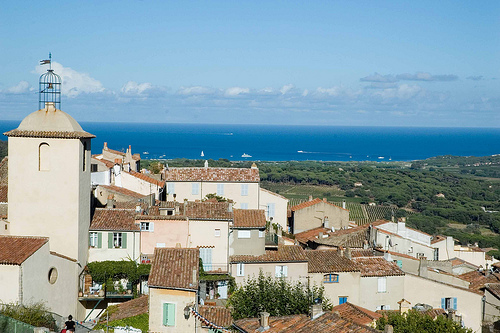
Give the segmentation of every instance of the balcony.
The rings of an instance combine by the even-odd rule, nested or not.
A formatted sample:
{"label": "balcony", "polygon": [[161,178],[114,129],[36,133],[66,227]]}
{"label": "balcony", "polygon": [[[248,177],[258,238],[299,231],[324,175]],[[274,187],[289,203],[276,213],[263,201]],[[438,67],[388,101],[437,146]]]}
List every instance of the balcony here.
{"label": "balcony", "polygon": [[266,231],[265,240],[265,246],[268,247],[273,247],[278,246],[279,238],[277,234],[275,233],[267,233]]}

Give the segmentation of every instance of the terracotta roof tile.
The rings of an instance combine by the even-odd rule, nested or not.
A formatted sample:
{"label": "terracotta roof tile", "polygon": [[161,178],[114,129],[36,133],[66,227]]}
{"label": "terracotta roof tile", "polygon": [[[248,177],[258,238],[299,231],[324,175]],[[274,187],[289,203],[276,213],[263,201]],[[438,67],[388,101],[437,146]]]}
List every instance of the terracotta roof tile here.
{"label": "terracotta roof tile", "polygon": [[181,214],[182,214],[190,218],[221,219],[233,219],[233,213],[231,210],[232,203],[228,202],[217,202],[205,201],[203,202],[188,202],[186,206],[182,203],[180,204]]}
{"label": "terracotta roof tile", "polygon": [[404,273],[394,262],[390,262],[381,257],[363,258],[355,258],[355,261],[361,269],[361,277],[392,276],[397,276],[404,275]]}
{"label": "terracotta roof tile", "polygon": [[135,177],[143,180],[152,184],[156,185],[160,187],[164,187],[166,182],[158,180],[140,172],[136,172],[136,171],[131,170],[129,171],[122,171],[129,174]]}
{"label": "terracotta roof tile", "polygon": [[[331,312],[327,312],[312,320],[308,315],[303,314],[269,318],[269,328],[265,332],[269,333],[286,332],[302,333],[319,332],[331,332],[354,333],[360,333],[379,332],[377,330],[361,325],[355,323],[347,319],[342,318],[338,315]],[[242,329],[246,332],[261,332],[258,318],[248,318],[244,319],[238,320],[235,323],[236,326]]]}
{"label": "terracotta roof tile", "polygon": [[118,201],[114,202],[114,208],[119,209],[135,210],[137,206],[140,206],[142,210],[146,210],[147,209],[149,205],[147,203],[139,201],[138,199],[134,199],[134,200],[119,202]]}
{"label": "terracotta roof tile", "polygon": [[85,132],[76,131],[72,132],[66,131],[41,131],[23,130],[15,129],[10,131],[3,133],[5,136],[12,137],[24,137],[47,138],[67,138],[71,139],[90,138],[95,138],[95,135]]}
{"label": "terracotta roof tile", "polygon": [[453,268],[454,267],[463,265],[465,266],[469,266],[476,269],[480,267],[476,265],[475,265],[460,258],[453,258],[449,260],[451,263]]}
{"label": "terracotta roof tile", "polygon": [[306,256],[308,259],[308,273],[319,273],[342,272],[347,272],[360,271],[360,269],[355,262],[346,258],[347,257],[340,256],[338,252],[334,250],[312,250],[308,251],[305,251]]}
{"label": "terracotta roof tile", "polygon": [[447,315],[447,313],[444,309],[438,308],[433,308],[435,309],[430,309],[422,312],[424,315],[428,315],[432,317],[434,319],[439,316],[442,315]]}
{"label": "terracotta roof tile", "polygon": [[0,264],[16,265],[20,265],[33,254],[45,244],[47,243],[49,239],[45,237],[12,236],[0,235]]}
{"label": "terracotta roof tile", "polygon": [[500,299],[500,283],[488,283],[486,284],[485,284],[484,288],[487,290],[497,298]]}
{"label": "terracotta roof tile", "polygon": [[120,194],[128,196],[133,198],[140,199],[146,197],[146,196],[140,193],[132,191],[123,187],[121,187],[113,185],[100,185],[97,187],[101,187],[106,189],[111,192]]}
{"label": "terracotta roof tile", "polygon": [[103,154],[94,154],[96,155],[92,155],[92,160],[96,161],[97,162],[103,163],[108,169],[112,168],[115,164],[114,162],[103,158],[102,155]]}
{"label": "terracotta roof tile", "polygon": [[73,262],[79,262],[76,259],[69,257],[53,251],[50,251],[50,254]]}
{"label": "terracotta roof tile", "polygon": [[8,202],[8,185],[0,185],[0,202],[4,202],[4,203]]}
{"label": "terracotta roof tile", "polygon": [[203,317],[207,319],[211,322],[218,326],[225,327],[230,327],[233,321],[231,314],[230,309],[222,306],[210,306],[204,305],[199,307],[198,311]]}
{"label": "terracotta roof tile", "polygon": [[236,255],[230,257],[230,262],[235,263],[239,262],[248,263],[255,263],[278,262],[307,262],[308,260],[302,247],[297,245],[279,245],[277,250],[267,250],[265,254],[259,256],[247,255]]}
{"label": "terracotta roof tile", "polygon": [[139,226],[135,224],[136,213],[134,210],[122,209],[117,209],[97,208],[94,213],[89,230],[109,230],[132,231],[136,231],[140,230]]}
{"label": "terracotta roof tile", "polygon": [[446,240],[446,237],[445,236],[437,235],[436,236],[435,235],[431,241],[431,244],[434,244],[441,241]]}
{"label": "terracotta roof tile", "polygon": [[[149,309],[148,308],[148,303],[149,299],[147,295],[143,295],[139,297],[116,305],[115,304],[115,308],[111,313],[108,318],[109,322],[132,317],[142,314],[148,313]],[[106,317],[102,317],[100,320],[106,322]]]}
{"label": "terracotta roof tile", "polygon": [[317,198],[310,201],[306,201],[292,207],[291,208],[292,211],[296,211],[302,209],[324,202],[332,206],[348,211],[347,209],[340,207],[334,204],[327,201],[323,201],[322,199]]}
{"label": "terracotta roof tile", "polygon": [[259,170],[256,168],[216,168],[210,167],[206,168],[202,167],[187,167],[185,168],[169,168],[163,172],[165,181],[194,181],[217,182],[217,181],[224,182],[260,182]]}
{"label": "terracotta roof tile", "polygon": [[295,234],[295,239],[299,242],[305,245],[308,241],[312,241],[316,239],[320,232],[324,234],[328,234],[332,230],[323,227],[320,227],[312,229],[306,231]]}
{"label": "terracotta roof tile", "polygon": [[154,257],[148,283],[149,287],[158,287],[180,289],[187,289],[195,291],[198,289],[199,261],[199,250],[195,248],[155,248]]}
{"label": "terracotta roof tile", "polygon": [[373,249],[351,249],[351,256],[352,258],[363,257],[371,257],[375,256]]}
{"label": "terracotta roof tile", "polygon": [[103,149],[111,153],[118,155],[124,156],[127,154],[124,152],[112,149],[106,148]]}
{"label": "terracotta roof tile", "polygon": [[459,275],[458,277],[466,281],[470,282],[469,289],[478,290],[484,287],[488,283],[500,283],[500,273],[493,273],[487,274],[486,272],[472,271]]}
{"label": "terracotta roof tile", "polygon": [[329,237],[325,238],[319,238],[313,241],[316,243],[329,246],[340,247],[363,248],[367,244],[368,234],[368,229],[361,227],[357,227],[355,228],[340,230],[328,234]]}
{"label": "terracotta roof tile", "polygon": [[264,210],[254,209],[234,209],[233,214],[234,215],[233,220],[233,227],[238,228],[266,228],[266,219]]}
{"label": "terracotta roof tile", "polygon": [[347,302],[340,305],[333,307],[332,310],[334,312],[338,312],[341,318],[348,319],[360,325],[370,325],[375,321],[382,317],[382,315],[359,306]]}

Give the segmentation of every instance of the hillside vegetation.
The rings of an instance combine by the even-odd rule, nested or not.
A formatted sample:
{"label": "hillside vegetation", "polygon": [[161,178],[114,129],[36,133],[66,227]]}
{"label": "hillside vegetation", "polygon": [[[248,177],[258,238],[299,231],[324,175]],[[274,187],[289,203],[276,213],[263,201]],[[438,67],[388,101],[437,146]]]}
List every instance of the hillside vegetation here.
{"label": "hillside vegetation", "polygon": [[4,141],[0,140],[0,162],[6,155],[7,157],[7,147],[8,149],[7,141]]}

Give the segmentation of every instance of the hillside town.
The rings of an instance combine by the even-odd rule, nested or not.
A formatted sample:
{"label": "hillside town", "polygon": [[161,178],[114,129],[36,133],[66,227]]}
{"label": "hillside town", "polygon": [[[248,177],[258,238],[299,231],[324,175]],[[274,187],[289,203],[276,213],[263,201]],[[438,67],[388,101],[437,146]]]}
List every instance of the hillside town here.
{"label": "hillside town", "polygon": [[[71,116],[60,109],[60,94],[47,95],[40,90],[41,109],[26,116],[17,128],[4,133],[8,138],[8,156],[0,162],[0,279],[5,287],[0,290],[1,303],[45,303],[61,326],[70,313],[77,322],[77,332],[91,332],[97,323],[108,323],[144,314],[148,315],[149,332],[379,332],[374,323],[388,313],[406,313],[412,309],[433,317],[444,317],[475,332],[496,324],[500,317],[500,263],[476,245],[460,246],[452,237],[430,235],[407,226],[404,217],[359,224],[351,220],[345,204],[336,205],[325,198],[313,198],[292,206],[284,196],[261,187],[258,164],[254,162],[250,168],[224,168],[212,166],[206,161],[204,167],[170,167],[166,164],[157,175],[141,167],[141,155],[133,152],[132,142],[126,151],[114,150],[105,143],[100,154],[91,155],[92,134],[87,132]],[[323,297],[308,302],[308,313],[272,316],[269,309],[258,309],[256,316],[239,318],[227,302],[234,290],[262,276],[323,289]],[[119,265],[131,264],[133,268],[147,267],[143,273],[121,275],[110,273]],[[50,70],[40,78],[42,83],[57,85],[59,81],[50,81],[55,74]],[[109,263],[108,268],[96,272],[99,263]],[[328,300],[331,306],[327,309],[322,300]],[[115,305],[113,312],[106,310]]]}

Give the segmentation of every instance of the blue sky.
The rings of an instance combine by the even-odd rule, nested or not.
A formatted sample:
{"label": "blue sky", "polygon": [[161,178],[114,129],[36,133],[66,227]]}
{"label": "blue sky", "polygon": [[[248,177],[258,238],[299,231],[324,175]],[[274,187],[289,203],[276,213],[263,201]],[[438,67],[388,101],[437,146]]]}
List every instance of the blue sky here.
{"label": "blue sky", "polygon": [[302,124],[306,125],[500,127],[500,3],[496,1],[242,1],[146,1],[127,1],[6,2],[0,5],[0,60],[3,64],[0,79],[0,120],[19,120],[37,108],[37,77],[47,69],[36,64],[52,52],[54,70],[63,77],[62,109],[81,121],[100,121],[202,123]]}

